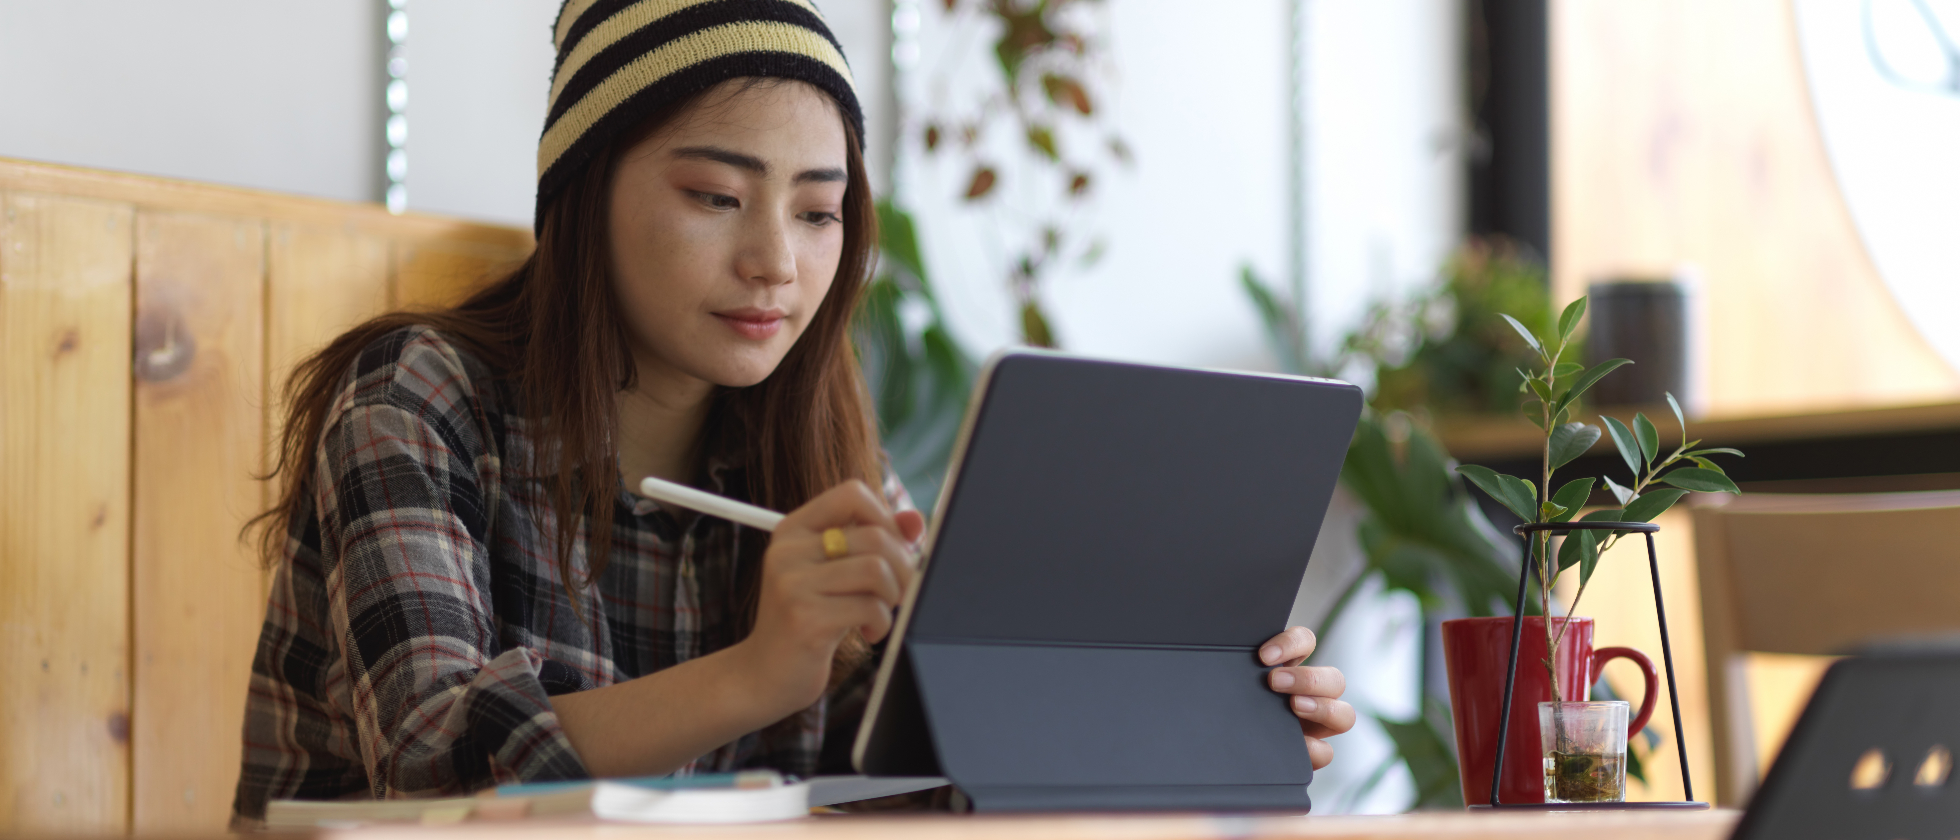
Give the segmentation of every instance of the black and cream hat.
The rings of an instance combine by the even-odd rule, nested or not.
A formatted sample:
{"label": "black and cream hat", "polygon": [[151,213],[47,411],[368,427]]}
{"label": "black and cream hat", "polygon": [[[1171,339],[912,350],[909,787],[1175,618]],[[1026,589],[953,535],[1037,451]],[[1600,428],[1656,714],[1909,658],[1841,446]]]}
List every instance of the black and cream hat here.
{"label": "black and cream hat", "polygon": [[832,95],[861,139],[864,135],[863,117],[843,51],[811,0],[566,0],[556,21],[555,38],[557,54],[545,126],[539,145],[536,225],[541,225],[544,206],[612,139],[664,105],[736,77],[759,76],[802,80]]}

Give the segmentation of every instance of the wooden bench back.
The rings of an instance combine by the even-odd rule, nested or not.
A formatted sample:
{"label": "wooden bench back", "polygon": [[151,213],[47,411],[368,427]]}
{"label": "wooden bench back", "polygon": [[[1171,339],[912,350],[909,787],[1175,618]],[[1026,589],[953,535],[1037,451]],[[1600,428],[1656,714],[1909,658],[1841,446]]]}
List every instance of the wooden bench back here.
{"label": "wooden bench back", "polygon": [[293,365],[340,331],[386,309],[447,303],[524,258],[532,245],[528,231],[388,212],[378,207],[0,159],[0,572],[0,833],[222,830],[233,796],[250,659],[264,614],[266,575],[240,527],[272,499],[261,475],[278,422],[277,392]]}

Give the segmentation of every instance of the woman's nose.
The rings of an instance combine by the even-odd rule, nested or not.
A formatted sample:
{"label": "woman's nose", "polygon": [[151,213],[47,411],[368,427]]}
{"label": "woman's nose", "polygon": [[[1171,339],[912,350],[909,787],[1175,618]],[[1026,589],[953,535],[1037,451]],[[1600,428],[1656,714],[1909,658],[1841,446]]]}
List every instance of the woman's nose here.
{"label": "woman's nose", "polygon": [[745,279],[757,281],[767,285],[779,285],[793,282],[796,278],[796,261],[787,224],[768,218],[758,218],[747,227],[738,257],[737,272]]}

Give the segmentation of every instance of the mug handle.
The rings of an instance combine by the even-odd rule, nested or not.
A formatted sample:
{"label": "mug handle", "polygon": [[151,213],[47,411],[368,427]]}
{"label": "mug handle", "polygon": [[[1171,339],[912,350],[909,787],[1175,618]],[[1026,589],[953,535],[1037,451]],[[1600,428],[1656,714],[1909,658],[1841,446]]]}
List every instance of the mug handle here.
{"label": "mug handle", "polygon": [[1658,685],[1658,674],[1652,661],[1643,653],[1635,649],[1626,647],[1609,647],[1596,650],[1592,656],[1590,682],[1597,681],[1603,671],[1604,664],[1614,658],[1623,658],[1633,661],[1642,671],[1644,679],[1643,699],[1628,728],[1629,738],[1635,737],[1648,723],[1655,709]]}

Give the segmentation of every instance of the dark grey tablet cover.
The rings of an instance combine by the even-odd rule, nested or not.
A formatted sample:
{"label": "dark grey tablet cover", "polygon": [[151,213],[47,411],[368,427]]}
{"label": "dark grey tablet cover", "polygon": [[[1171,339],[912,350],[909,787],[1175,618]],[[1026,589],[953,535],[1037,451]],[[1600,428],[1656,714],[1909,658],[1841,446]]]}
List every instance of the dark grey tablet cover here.
{"label": "dark grey tablet cover", "polygon": [[[1952,777],[1952,762],[1960,757],[1960,648],[1879,650],[1834,663],[1818,686],[1732,836],[1737,840],[1827,838],[1838,840],[1945,840],[1960,833],[1960,793]],[[1863,755],[1876,748],[1889,769],[1874,788],[1854,789],[1852,773]],[[1926,779],[1919,775],[1930,754],[1935,755]]]}
{"label": "dark grey tablet cover", "polygon": [[1015,353],[996,359],[980,388],[927,544],[929,560],[915,598],[904,609],[854,754],[861,771],[876,775],[946,775],[982,810],[1110,809],[1307,810],[1311,769],[1294,716],[1266,684],[1255,648],[1285,626],[1363,402],[1356,387],[1333,381],[1123,364],[1042,353]]}

